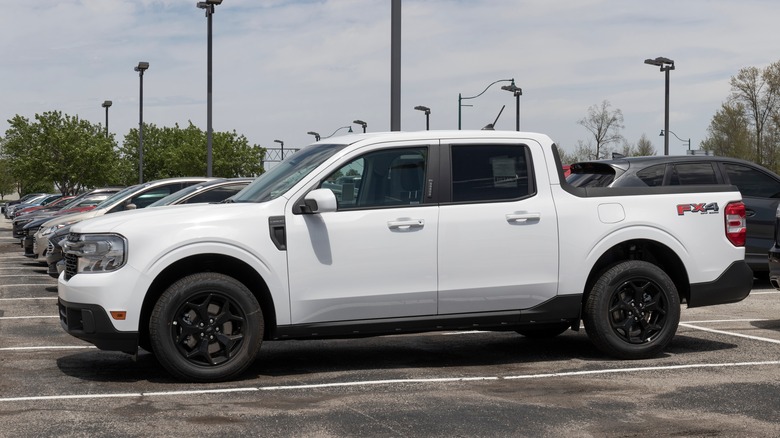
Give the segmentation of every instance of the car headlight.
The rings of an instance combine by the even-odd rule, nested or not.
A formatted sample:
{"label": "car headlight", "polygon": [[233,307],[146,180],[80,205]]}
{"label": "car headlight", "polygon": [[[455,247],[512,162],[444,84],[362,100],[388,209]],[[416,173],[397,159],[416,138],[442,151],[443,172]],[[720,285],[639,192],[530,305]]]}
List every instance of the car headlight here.
{"label": "car headlight", "polygon": [[124,237],[116,234],[85,234],[81,235],[71,235],[72,237],[61,242],[64,253],[76,257],[77,262],[76,269],[76,273],[90,273],[109,272],[114,271],[120,268],[125,264],[127,256],[127,242]]}

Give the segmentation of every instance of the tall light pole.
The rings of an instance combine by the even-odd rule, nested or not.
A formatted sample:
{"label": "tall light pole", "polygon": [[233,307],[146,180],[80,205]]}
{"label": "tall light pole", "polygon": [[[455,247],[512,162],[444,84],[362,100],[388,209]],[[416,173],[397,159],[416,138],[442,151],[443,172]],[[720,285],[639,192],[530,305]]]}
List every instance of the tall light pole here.
{"label": "tall light pole", "polygon": [[208,0],[195,3],[197,7],[205,10],[205,14],[207,18],[207,173],[207,177],[212,177],[212,143],[213,139],[212,118],[212,16],[215,11],[215,6],[221,4],[223,0]]}
{"label": "tall light pole", "polygon": [[461,130],[461,126],[462,112],[461,110],[463,105],[462,100],[474,99],[482,95],[493,85],[500,82],[510,82],[514,85],[514,78],[510,79],[503,79],[495,81],[488,85],[483,91],[476,95],[468,97],[463,97],[459,92],[458,99],[458,106],[459,104],[458,113],[458,130]]}
{"label": "tall light pole", "polygon": [[674,135],[678,140],[682,142],[687,143],[688,153],[689,155],[691,152],[691,140],[690,138],[686,140],[683,139],[676,135],[673,131],[667,130],[661,130],[659,137],[660,136],[664,136],[665,138],[665,131],[670,133]]}
{"label": "tall light pole", "polygon": [[353,123],[362,126],[363,133],[366,133],[367,123],[361,120],[354,120]]}
{"label": "tall light pole", "polygon": [[520,101],[519,99],[522,94],[522,89],[516,86],[513,79],[512,84],[503,86],[500,89],[512,92],[516,100],[516,131],[520,131]]}
{"label": "tall light pole", "polygon": [[276,139],[274,142],[279,143],[281,148],[280,161],[283,161],[284,159],[284,142],[281,140]]}
{"label": "tall light pole", "polygon": [[307,132],[307,134],[315,136],[315,141],[320,141],[321,137],[319,133],[312,131]]}
{"label": "tall light pole", "polygon": [[[643,63],[659,67],[661,72],[665,72],[665,113],[664,130],[669,132],[669,97],[670,71],[675,69],[674,61],[668,58],[662,57],[658,57],[654,59],[646,59]],[[664,155],[669,155],[669,149],[668,136],[664,136]]]}
{"label": "tall light pole", "polygon": [[429,130],[429,116],[431,111],[429,107],[424,106],[420,105],[421,106],[415,106],[414,109],[419,111],[423,111],[425,115],[426,119],[426,130]]}
{"label": "tall light pole", "polygon": [[137,72],[139,72],[139,82],[140,86],[139,91],[139,164],[139,183],[143,183],[143,79],[144,71],[149,68],[149,62],[139,62],[137,66],[133,69]]}
{"label": "tall light pole", "polygon": [[109,109],[112,105],[112,101],[108,100],[107,100],[103,102],[102,107],[105,108],[105,116],[106,122],[105,135],[107,139],[109,135],[108,127],[109,119]]}

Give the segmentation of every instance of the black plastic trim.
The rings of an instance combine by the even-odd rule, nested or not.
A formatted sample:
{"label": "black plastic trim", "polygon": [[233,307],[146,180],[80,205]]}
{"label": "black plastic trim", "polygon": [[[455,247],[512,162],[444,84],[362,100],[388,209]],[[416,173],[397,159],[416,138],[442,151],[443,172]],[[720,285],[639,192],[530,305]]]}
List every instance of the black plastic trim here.
{"label": "black plastic trim", "polygon": [[553,298],[531,309],[506,311],[445,315],[430,315],[413,317],[331,322],[278,326],[271,339],[353,338],[395,334],[404,334],[448,330],[465,330],[512,331],[522,326],[566,322],[571,322],[573,326],[578,326],[581,310],[581,295],[566,295]]}
{"label": "black plastic trim", "polygon": [[749,295],[753,285],[753,272],[744,260],[740,260],[733,263],[721,274],[719,278],[711,282],[691,284],[688,305],[689,308],[732,303],[741,301]]}
{"label": "black plastic trim", "polygon": [[113,326],[105,309],[98,305],[72,303],[59,299],[58,301],[60,321],[61,325],[66,332],[75,337],[91,343],[101,350],[120,351],[134,355],[138,352],[139,332],[119,332]]}
{"label": "black plastic trim", "polygon": [[272,241],[279,251],[286,251],[286,225],[284,216],[273,216],[268,219],[269,224],[270,236]]}

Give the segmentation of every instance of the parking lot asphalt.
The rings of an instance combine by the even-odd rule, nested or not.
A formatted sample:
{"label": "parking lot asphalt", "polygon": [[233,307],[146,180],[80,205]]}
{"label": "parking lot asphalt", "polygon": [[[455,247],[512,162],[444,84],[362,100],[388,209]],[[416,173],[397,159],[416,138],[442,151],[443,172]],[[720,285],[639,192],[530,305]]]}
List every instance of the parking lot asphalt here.
{"label": "parking lot asphalt", "polygon": [[650,360],[624,361],[611,359],[595,349],[583,331],[569,331],[551,340],[532,340],[513,333],[445,332],[344,340],[265,342],[255,365],[240,380],[215,384],[186,384],[170,378],[147,352],[134,359],[126,354],[101,351],[66,334],[59,325],[56,304],[56,282],[37,261],[24,257],[17,241],[11,238],[9,220],[0,219],[0,419],[0,436],[186,436],[191,435],[333,437],[347,436],[432,437],[472,436],[663,437],[780,436],[780,294],[765,281],[757,280],[749,297],[740,303],[684,310],[677,335],[664,354]]}

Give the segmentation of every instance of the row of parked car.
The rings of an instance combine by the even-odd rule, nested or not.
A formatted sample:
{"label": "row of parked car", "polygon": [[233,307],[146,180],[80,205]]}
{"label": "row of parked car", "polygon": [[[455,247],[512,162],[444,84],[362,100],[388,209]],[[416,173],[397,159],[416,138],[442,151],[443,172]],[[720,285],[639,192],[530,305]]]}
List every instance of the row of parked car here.
{"label": "row of parked car", "polygon": [[95,189],[76,196],[56,198],[47,202],[42,200],[56,195],[38,194],[25,197],[11,205],[5,205],[3,212],[8,219],[12,219],[12,233],[14,238],[18,238],[26,256],[47,265],[49,275],[56,278],[64,268],[63,256],[61,242],[66,239],[72,225],[83,220],[121,211],[169,205],[222,202],[235,194],[248,185],[254,178],[230,178],[181,177],[157,180],[128,187],[108,187]]}

